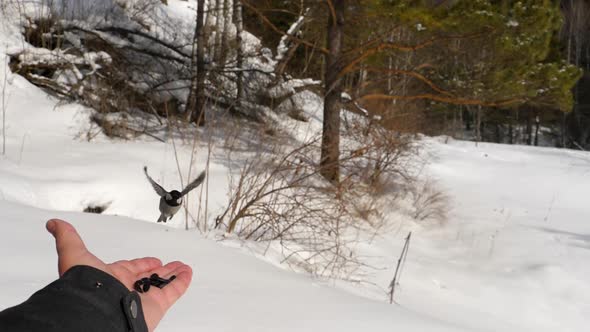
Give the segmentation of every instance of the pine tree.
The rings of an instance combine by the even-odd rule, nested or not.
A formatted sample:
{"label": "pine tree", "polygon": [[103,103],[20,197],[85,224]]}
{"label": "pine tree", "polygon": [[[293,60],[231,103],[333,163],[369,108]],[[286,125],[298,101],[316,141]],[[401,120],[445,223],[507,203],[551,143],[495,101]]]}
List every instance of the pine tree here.
{"label": "pine tree", "polygon": [[[544,109],[571,110],[573,100],[571,89],[580,76],[580,70],[564,61],[550,57],[552,42],[562,23],[559,2],[555,0],[525,0],[516,2],[505,0],[367,0],[354,2],[329,0],[318,9],[317,2],[304,1],[304,6],[310,6],[316,15],[307,28],[318,30],[314,35],[306,32],[306,36],[321,36],[320,30],[327,31],[327,43],[323,45],[317,39],[303,44],[303,50],[309,49],[323,54],[326,60],[324,126],[321,162],[324,176],[331,181],[337,181],[339,148],[336,116],[342,106],[353,110],[358,104],[368,109],[377,104],[408,108],[412,104],[418,105],[417,109],[448,110],[450,104],[477,109],[477,131],[481,128],[482,112],[495,113],[504,117],[505,124],[514,119],[501,114],[498,109],[515,109],[523,105]],[[338,33],[334,34],[334,17],[341,17],[345,24],[339,25]],[[339,92],[346,92],[353,99],[342,105]],[[495,136],[501,137],[501,128],[495,127]],[[341,40],[335,49],[334,44],[336,34]],[[272,31],[278,30],[275,24]]]}

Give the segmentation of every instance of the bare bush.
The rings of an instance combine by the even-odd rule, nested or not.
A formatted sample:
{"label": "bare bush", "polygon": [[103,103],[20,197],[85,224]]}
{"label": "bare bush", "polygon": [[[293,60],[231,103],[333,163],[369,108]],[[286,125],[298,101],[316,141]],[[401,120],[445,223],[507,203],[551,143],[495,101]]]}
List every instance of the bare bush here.
{"label": "bare bush", "polygon": [[[387,217],[392,208],[398,206],[417,220],[442,220],[446,212],[446,202],[443,194],[434,190],[432,185],[419,186],[415,174],[420,167],[416,163],[419,146],[412,137],[387,130],[366,118],[354,115],[346,121],[343,144],[346,148],[341,160],[343,179],[336,185],[326,182],[320,175],[318,165],[313,162],[319,155],[318,139],[291,149],[277,138],[264,140],[264,152],[259,152],[245,162],[235,163],[243,166],[231,177],[228,202],[225,210],[216,219],[216,227],[245,240],[278,242],[283,251],[286,263],[302,268],[316,275],[328,277],[348,278],[362,266],[355,251],[359,232],[378,233],[389,221]],[[409,207],[400,205],[402,200],[410,203]]]}
{"label": "bare bush", "polygon": [[412,180],[413,162],[412,158],[418,154],[419,146],[410,135],[406,135],[384,128],[374,119],[354,115],[346,117],[346,129],[343,134],[347,147],[343,148],[342,154],[341,165],[348,177],[366,185],[371,194],[392,194],[396,188],[401,187]]}
{"label": "bare bush", "polygon": [[216,227],[244,239],[256,241],[277,241],[283,250],[284,262],[318,276],[345,277],[354,272],[360,264],[353,249],[356,237],[350,235],[358,231],[344,199],[343,188],[333,187],[322,180],[310,156],[316,153],[317,140],[315,140],[294,149],[285,151],[281,148],[254,156],[245,163],[239,171],[235,182],[230,184],[229,200],[225,211],[216,218]]}
{"label": "bare bush", "polygon": [[[373,196],[374,200],[367,200],[372,205],[379,206],[381,195],[390,204],[406,211],[414,220],[422,222],[429,221],[440,223],[445,221],[448,213],[449,199],[444,193],[436,188],[436,184],[430,180],[422,180],[422,171],[426,162],[421,156],[420,144],[414,135],[404,134],[383,127],[378,119],[353,115],[346,118],[344,134],[349,147],[342,161],[342,165],[346,169],[349,178],[356,179],[367,187],[359,189]],[[400,203],[403,201],[409,202],[409,208]]]}
{"label": "bare bush", "polygon": [[415,220],[420,222],[433,221],[440,223],[444,222],[446,220],[449,206],[449,198],[441,191],[436,189],[432,181],[428,180],[421,183],[414,184],[409,191],[412,205],[411,215]]}

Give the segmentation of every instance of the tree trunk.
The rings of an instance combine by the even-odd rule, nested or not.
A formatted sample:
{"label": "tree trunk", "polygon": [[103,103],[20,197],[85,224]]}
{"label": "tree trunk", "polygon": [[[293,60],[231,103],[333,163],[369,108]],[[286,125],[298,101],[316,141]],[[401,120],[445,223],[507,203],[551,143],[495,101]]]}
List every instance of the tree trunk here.
{"label": "tree trunk", "polygon": [[216,15],[215,40],[215,46],[214,44],[215,52],[215,57],[212,59],[217,62],[221,59],[222,37],[223,33],[224,21],[225,18],[223,14],[224,0],[217,0],[216,3],[215,13]]}
{"label": "tree trunk", "polygon": [[341,92],[341,78],[339,78],[339,73],[341,69],[340,59],[342,46],[344,19],[345,0],[333,0],[328,2],[332,8],[329,8],[329,13],[327,41],[329,51],[326,61],[325,87],[323,133],[322,137],[320,171],[323,176],[328,180],[334,183],[339,182],[339,157]]}
{"label": "tree trunk", "polygon": [[[203,29],[202,24],[202,15],[204,15],[204,8],[200,7],[204,4],[204,0],[198,0],[197,13],[193,38],[192,43],[192,48],[190,70],[191,81],[189,93],[186,103],[185,110],[185,120],[190,121],[197,108],[196,107],[197,101],[198,79],[197,81],[198,65],[198,51],[199,47],[202,47],[199,38],[200,33]],[[199,24],[200,17],[201,15],[201,24]]]}
{"label": "tree trunk", "polygon": [[193,120],[199,125],[204,125],[204,119],[205,89],[205,76],[206,78],[204,53],[206,40],[205,41],[204,24],[204,4],[205,0],[198,0],[197,5],[197,12],[195,32],[196,46],[193,43],[193,56],[191,62],[191,68],[194,68],[191,72],[191,88],[189,92],[186,109],[187,117],[186,116],[187,121]]}
{"label": "tree trunk", "polygon": [[561,125],[562,129],[561,138],[561,146],[562,148],[566,148],[567,142],[567,136],[568,132],[567,125],[567,119],[568,113],[565,113],[565,111],[562,115],[562,121]]}
{"label": "tree trunk", "polygon": [[194,119],[197,125],[204,125],[205,119],[204,109],[206,100],[205,91],[205,80],[206,76],[205,61],[205,56],[206,38],[204,28],[204,0],[198,0],[197,21],[197,25],[199,25],[198,31],[197,50],[197,94],[196,111]]}
{"label": "tree trunk", "polygon": [[538,146],[538,138],[540,123],[540,119],[538,113],[535,118],[535,134],[534,145],[537,146]]}
{"label": "tree trunk", "polygon": [[243,89],[243,60],[242,35],[243,28],[242,9],[242,5],[240,0],[234,0],[234,18],[233,18],[236,28],[236,41],[237,53],[236,57],[237,75],[236,81],[237,89],[237,93],[235,106],[237,110],[241,110],[242,106],[242,101],[244,92]]}
{"label": "tree trunk", "polygon": [[[574,45],[575,59],[574,63],[577,67],[581,67],[582,58],[583,34],[586,24],[586,16],[585,9],[586,7],[583,2],[576,1],[577,6],[573,7],[575,18],[574,22],[572,23],[574,36]],[[583,144],[582,139],[583,139],[584,125],[580,108],[580,81],[578,81],[574,87],[573,91],[574,95],[574,103],[572,113],[573,120],[575,121],[573,134],[575,134],[574,140],[579,144]]]}
{"label": "tree trunk", "polygon": [[[217,2],[223,0],[207,0],[206,7],[206,14],[207,16],[206,20],[205,25],[208,30],[208,35],[207,33],[208,38],[214,36],[212,32],[215,30],[217,23],[217,18],[216,14]],[[208,49],[208,53],[209,59],[214,60],[216,55],[215,52],[215,39],[207,41],[212,43]]]}
{"label": "tree trunk", "polygon": [[476,115],[476,123],[475,128],[476,132],[475,134],[477,143],[482,141],[482,126],[481,115],[482,109],[481,111],[481,106],[477,106]]}
{"label": "tree trunk", "polygon": [[[6,98],[7,80],[8,74],[6,71],[4,74],[4,78],[2,83],[2,87],[0,105],[2,113],[2,155],[6,155]],[[6,63],[4,68],[8,68],[8,59],[9,61],[8,55],[5,59]]]}
{"label": "tree trunk", "polygon": [[496,123],[495,126],[494,130],[495,134],[495,143],[500,143],[502,142],[501,135],[500,124]]}
{"label": "tree trunk", "polygon": [[463,107],[460,107],[459,112],[459,123],[457,128],[456,129],[458,132],[458,138],[460,139],[464,139],[464,133],[462,124],[464,123],[463,114],[464,114],[463,109]]}
{"label": "tree trunk", "polygon": [[465,132],[466,130],[468,132],[472,130],[473,114],[472,115],[473,111],[468,108],[467,107],[464,111],[463,120],[464,118]]}
{"label": "tree trunk", "polygon": [[224,0],[223,13],[223,29],[221,37],[221,42],[220,49],[219,60],[218,67],[225,67],[225,65],[229,48],[228,42],[228,38],[231,22],[232,24],[232,0]]}
{"label": "tree trunk", "polygon": [[526,144],[528,145],[532,145],[533,143],[533,115],[530,109],[526,111]]}

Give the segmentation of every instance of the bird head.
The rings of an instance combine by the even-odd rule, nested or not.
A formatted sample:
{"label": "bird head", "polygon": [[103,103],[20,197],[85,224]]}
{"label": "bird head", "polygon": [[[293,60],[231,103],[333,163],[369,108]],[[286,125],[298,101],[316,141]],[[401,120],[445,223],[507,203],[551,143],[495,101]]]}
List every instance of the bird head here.
{"label": "bird head", "polygon": [[179,191],[175,190],[173,190],[168,194],[171,196],[169,200],[170,201],[174,201],[178,204],[182,204],[182,195]]}

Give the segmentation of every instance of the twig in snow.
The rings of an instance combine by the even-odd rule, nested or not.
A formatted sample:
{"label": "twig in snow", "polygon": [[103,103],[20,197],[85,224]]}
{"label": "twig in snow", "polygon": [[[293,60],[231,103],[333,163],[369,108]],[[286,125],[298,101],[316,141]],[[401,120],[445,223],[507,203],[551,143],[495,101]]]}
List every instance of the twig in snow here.
{"label": "twig in snow", "polygon": [[586,151],[578,142],[574,141],[573,142],[574,146],[575,146],[582,151]]}
{"label": "twig in snow", "polygon": [[406,238],[405,243],[400,256],[398,260],[394,276],[389,286],[390,291],[389,292],[390,300],[390,304],[392,304],[394,300],[394,294],[396,285],[398,284],[401,277],[401,273],[406,260],[407,254],[409,249],[409,245],[412,233],[410,232]]}
{"label": "twig in snow", "polygon": [[549,207],[546,215],[545,216],[543,221],[547,222],[548,221],[551,214],[554,203],[556,198],[555,194],[554,193]]}
{"label": "twig in snow", "polygon": [[6,90],[8,71],[8,57],[6,57],[5,60],[5,65],[3,81],[2,88],[2,99],[0,103],[0,105],[2,109],[2,134],[3,138],[2,149],[2,155],[6,155],[6,127],[5,123],[6,113]]}
{"label": "twig in snow", "polygon": [[22,159],[22,157],[24,149],[25,144],[25,140],[28,134],[29,133],[25,133],[23,136],[21,144],[21,147],[19,157],[18,165],[20,166]]}

